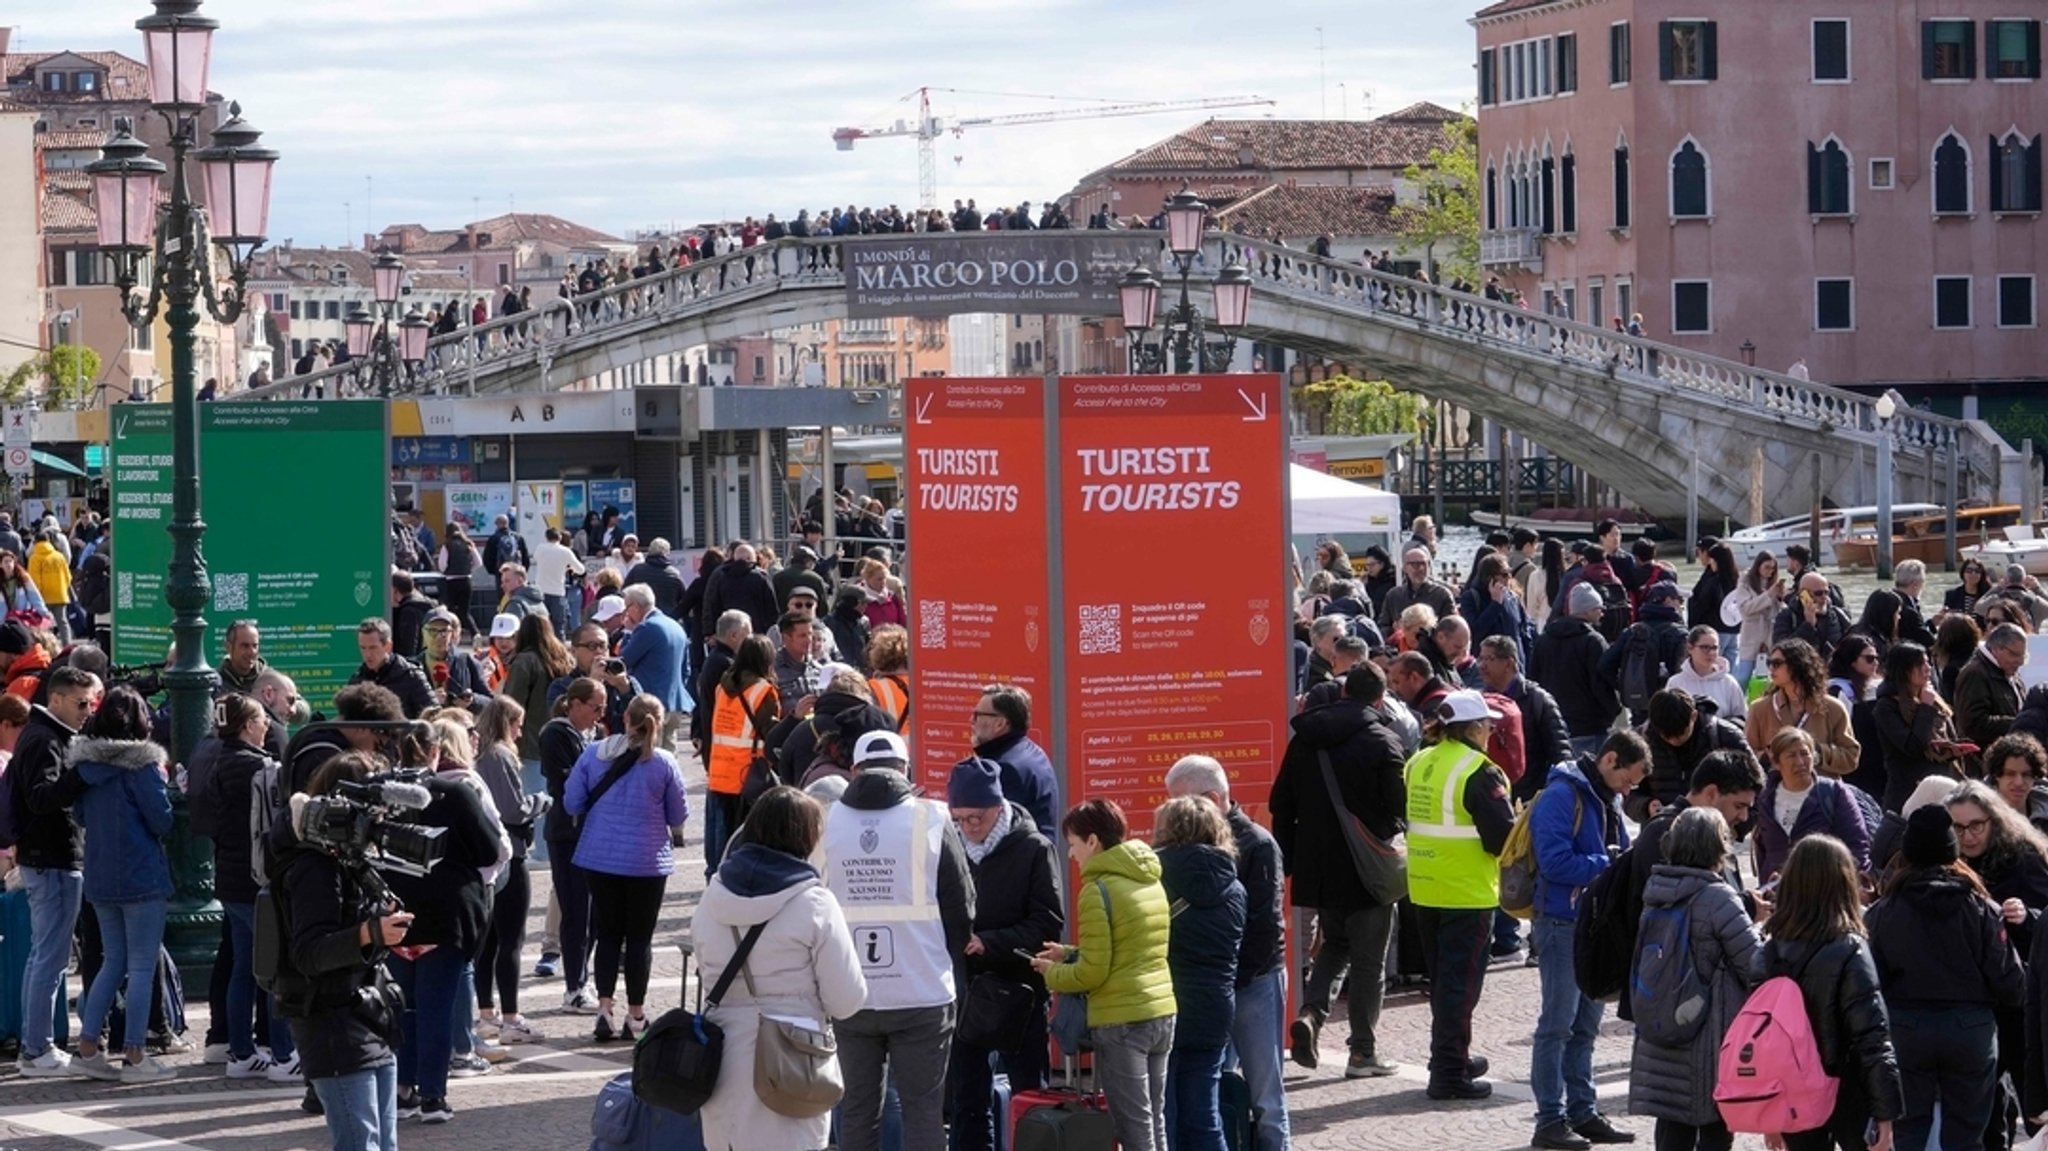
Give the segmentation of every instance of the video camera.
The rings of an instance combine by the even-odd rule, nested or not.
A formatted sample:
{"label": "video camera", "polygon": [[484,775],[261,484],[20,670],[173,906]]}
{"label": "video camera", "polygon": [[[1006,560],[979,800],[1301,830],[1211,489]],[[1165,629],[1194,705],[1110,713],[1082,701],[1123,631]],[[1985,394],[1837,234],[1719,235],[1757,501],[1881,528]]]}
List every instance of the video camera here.
{"label": "video camera", "polygon": [[405,814],[425,809],[432,802],[432,794],[419,782],[387,777],[361,782],[339,780],[328,795],[306,799],[301,817],[300,837],[305,843],[346,861],[365,861],[380,869],[414,877],[426,876],[443,856],[445,828],[423,826],[407,821]]}

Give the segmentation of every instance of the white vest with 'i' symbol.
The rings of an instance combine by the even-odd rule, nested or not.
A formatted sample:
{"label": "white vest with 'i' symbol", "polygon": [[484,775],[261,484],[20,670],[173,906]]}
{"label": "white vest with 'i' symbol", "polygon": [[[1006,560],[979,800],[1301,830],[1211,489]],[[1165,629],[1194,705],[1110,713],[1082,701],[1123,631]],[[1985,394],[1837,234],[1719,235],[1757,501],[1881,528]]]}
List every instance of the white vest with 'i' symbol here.
{"label": "white vest with 'i' symbol", "polygon": [[937,891],[937,874],[949,814],[937,802],[913,799],[884,810],[862,810],[840,801],[829,810],[824,833],[825,882],[841,904],[868,985],[867,1009],[916,1008],[952,1004],[956,999],[953,966],[946,944]]}

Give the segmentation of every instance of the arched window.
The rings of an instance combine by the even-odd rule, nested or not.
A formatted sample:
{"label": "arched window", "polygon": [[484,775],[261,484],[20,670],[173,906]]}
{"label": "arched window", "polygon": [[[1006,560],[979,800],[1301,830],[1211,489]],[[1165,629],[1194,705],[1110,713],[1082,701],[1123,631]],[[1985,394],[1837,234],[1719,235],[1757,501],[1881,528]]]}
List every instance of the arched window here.
{"label": "arched window", "polygon": [[1485,174],[1484,198],[1485,229],[1489,231],[1498,230],[1498,189],[1497,170],[1493,164],[1489,163]]}
{"label": "arched window", "polygon": [[1997,212],[2039,212],[2042,206],[2039,136],[2030,141],[2014,129],[2002,139],[1992,141],[1992,211]]}
{"label": "arched window", "polygon": [[1671,162],[1671,185],[1670,204],[1672,217],[1704,217],[1710,215],[1710,192],[1707,157],[1689,137],[1673,155]]}
{"label": "arched window", "polygon": [[1969,213],[1971,204],[1970,185],[1970,164],[1967,146],[1955,132],[1949,132],[1936,146],[1933,156],[1934,179],[1933,183],[1934,213]]}
{"label": "arched window", "polygon": [[1817,215],[1845,215],[1851,213],[1850,158],[1837,139],[1831,138],[1818,148],[1808,143],[1808,199],[1809,213]]}
{"label": "arched window", "polygon": [[1618,142],[1614,151],[1613,166],[1613,227],[1626,229],[1631,223],[1631,191],[1630,154],[1627,142],[1624,138]]}
{"label": "arched window", "polygon": [[1560,178],[1561,228],[1564,233],[1571,234],[1578,231],[1577,186],[1575,155],[1568,149],[1561,159]]}
{"label": "arched window", "polygon": [[1556,197],[1555,160],[1549,152],[1547,143],[1538,169],[1540,202],[1540,219],[1541,229],[1544,234],[1554,234],[1557,230],[1557,208]]}

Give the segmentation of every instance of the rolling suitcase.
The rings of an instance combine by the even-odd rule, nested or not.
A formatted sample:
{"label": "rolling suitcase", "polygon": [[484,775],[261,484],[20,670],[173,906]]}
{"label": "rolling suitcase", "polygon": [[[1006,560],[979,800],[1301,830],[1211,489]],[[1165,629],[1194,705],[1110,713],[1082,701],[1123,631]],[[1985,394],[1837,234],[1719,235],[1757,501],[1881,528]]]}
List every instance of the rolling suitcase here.
{"label": "rolling suitcase", "polygon": [[[593,1108],[589,1151],[705,1151],[701,1113],[683,1115],[640,1101],[632,1091],[633,1074],[629,1071],[612,1078],[601,1089]],[[689,970],[693,954],[693,944],[685,941],[679,945],[683,960],[681,999],[688,1001]],[[697,992],[697,1009],[701,1011],[705,992],[700,974]]]}
{"label": "rolling suitcase", "polygon": [[1066,1059],[1066,1086],[1044,1090],[1034,1090],[1013,1094],[1010,1106],[1009,1151],[1114,1151],[1117,1145],[1114,1129],[1104,1097],[1099,1093],[1084,1093],[1072,1086],[1078,1081],[1074,1059]]}

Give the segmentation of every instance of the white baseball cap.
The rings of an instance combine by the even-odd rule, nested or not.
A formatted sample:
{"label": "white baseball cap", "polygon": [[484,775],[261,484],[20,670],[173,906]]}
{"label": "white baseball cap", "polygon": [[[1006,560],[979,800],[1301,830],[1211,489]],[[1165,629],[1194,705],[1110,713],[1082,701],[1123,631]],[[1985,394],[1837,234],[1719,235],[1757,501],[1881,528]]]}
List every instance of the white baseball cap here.
{"label": "white baseball cap", "polygon": [[1483,720],[1499,721],[1504,718],[1503,713],[1491,706],[1481,692],[1469,690],[1458,690],[1447,693],[1437,708],[1438,718],[1445,723],[1468,722]]}
{"label": "white baseball cap", "polygon": [[594,622],[603,623],[608,622],[625,612],[625,603],[621,596],[607,595],[598,600],[590,617]]}
{"label": "white baseball cap", "polygon": [[813,680],[813,691],[818,694],[822,694],[828,690],[833,679],[843,672],[859,675],[857,670],[843,663],[828,662],[815,669]]}
{"label": "white baseball cap", "polygon": [[499,613],[493,618],[489,634],[491,639],[515,637],[520,625],[520,617],[509,613]]}
{"label": "white baseball cap", "polygon": [[888,731],[874,731],[862,735],[856,742],[852,759],[853,766],[857,768],[868,766],[904,768],[908,766],[908,750],[905,741],[896,733]]}

